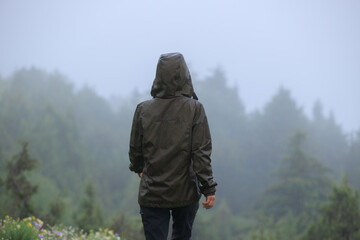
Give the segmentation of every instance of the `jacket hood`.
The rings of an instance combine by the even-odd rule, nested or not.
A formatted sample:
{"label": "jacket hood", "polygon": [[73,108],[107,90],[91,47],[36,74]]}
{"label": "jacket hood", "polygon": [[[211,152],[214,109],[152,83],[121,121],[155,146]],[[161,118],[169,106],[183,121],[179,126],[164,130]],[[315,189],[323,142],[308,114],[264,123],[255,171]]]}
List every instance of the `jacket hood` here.
{"label": "jacket hood", "polygon": [[160,57],[157,65],[156,76],[152,86],[151,93],[153,97],[165,98],[169,98],[183,95],[191,98],[198,99],[194,91],[192,83],[191,76],[182,53],[168,53],[166,54],[162,54]]}

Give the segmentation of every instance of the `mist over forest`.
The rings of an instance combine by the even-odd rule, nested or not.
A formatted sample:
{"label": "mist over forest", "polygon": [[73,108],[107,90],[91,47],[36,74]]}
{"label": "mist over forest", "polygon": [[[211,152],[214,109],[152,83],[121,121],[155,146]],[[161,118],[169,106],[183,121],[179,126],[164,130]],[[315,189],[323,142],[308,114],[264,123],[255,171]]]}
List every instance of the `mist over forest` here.
{"label": "mist over forest", "polygon": [[[313,102],[311,117],[307,115],[294,99],[290,89],[281,86],[262,108],[256,111],[247,111],[236,88],[229,87],[225,72],[218,67],[206,78],[193,78],[194,89],[207,114],[213,141],[212,163],[215,179],[218,183],[215,208],[209,211],[199,210],[194,227],[194,239],[278,239],[321,239],[315,236],[325,237],[329,232],[336,238],[337,225],[325,225],[327,216],[338,214],[337,201],[349,201],[356,205],[344,204],[353,207],[341,220],[351,237],[360,237],[359,201],[355,191],[360,191],[360,132],[349,134],[342,129],[336,115],[324,113],[322,101]],[[26,68],[15,71],[9,78],[0,77],[0,219],[8,215],[16,217],[26,208],[15,204],[13,191],[8,183],[12,176],[11,169],[20,153],[27,152],[31,159],[36,159],[37,163],[24,174],[31,184],[38,187],[31,196],[32,214],[55,224],[65,224],[81,227],[109,227],[119,232],[124,239],[143,239],[137,199],[139,177],[128,170],[128,156],[130,129],[136,105],[141,101],[150,98],[150,94],[134,91],[128,98],[114,97],[109,100],[97,94],[95,89],[87,87],[75,89],[74,84],[60,72],[47,72],[37,68]],[[89,203],[94,213],[90,218],[84,217],[85,203]],[[54,206],[62,206],[56,213]],[[343,199],[336,198],[341,192]]]}

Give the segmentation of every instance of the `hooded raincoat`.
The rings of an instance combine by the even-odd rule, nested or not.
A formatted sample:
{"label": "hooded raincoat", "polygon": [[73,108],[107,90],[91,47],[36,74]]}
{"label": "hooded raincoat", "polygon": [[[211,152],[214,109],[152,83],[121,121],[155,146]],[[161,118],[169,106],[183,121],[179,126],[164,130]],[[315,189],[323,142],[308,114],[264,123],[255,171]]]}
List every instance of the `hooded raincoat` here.
{"label": "hooded raincoat", "polygon": [[135,112],[131,131],[129,156],[130,160],[130,170],[139,173],[143,173],[139,188],[138,201],[141,206],[165,208],[169,208],[185,206],[199,201],[202,193],[206,196],[215,194],[217,184],[213,179],[210,154],[212,149],[210,133],[206,115],[202,104],[198,101],[192,85],[191,77],[183,56],[179,53],[171,53],[161,55],[157,66],[156,77],[153,83],[151,94],[153,99],[138,104]]}

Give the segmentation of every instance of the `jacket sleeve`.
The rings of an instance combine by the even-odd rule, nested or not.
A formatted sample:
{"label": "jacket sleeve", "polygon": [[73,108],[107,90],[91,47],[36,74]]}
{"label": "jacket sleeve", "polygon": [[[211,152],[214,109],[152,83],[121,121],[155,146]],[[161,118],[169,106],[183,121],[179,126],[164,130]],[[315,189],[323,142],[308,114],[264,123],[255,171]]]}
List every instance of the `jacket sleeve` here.
{"label": "jacket sleeve", "polygon": [[192,152],[193,168],[200,183],[201,184],[200,189],[201,193],[207,196],[215,194],[217,183],[213,180],[213,176],[211,164],[211,157],[210,159],[212,148],[211,137],[206,115],[203,107],[201,103],[197,102],[192,131]]}
{"label": "jacket sleeve", "polygon": [[143,136],[141,123],[140,112],[140,104],[139,104],[136,109],[134,114],[131,132],[130,137],[130,143],[129,156],[130,162],[129,169],[134,172],[138,173],[142,172],[144,165],[144,163],[142,151],[142,140]]}

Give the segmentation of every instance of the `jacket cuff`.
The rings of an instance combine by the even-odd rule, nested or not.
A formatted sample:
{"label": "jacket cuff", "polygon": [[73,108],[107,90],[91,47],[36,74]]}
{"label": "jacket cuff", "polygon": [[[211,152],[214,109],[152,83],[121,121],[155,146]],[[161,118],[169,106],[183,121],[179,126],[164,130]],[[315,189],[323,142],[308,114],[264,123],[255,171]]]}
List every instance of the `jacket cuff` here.
{"label": "jacket cuff", "polygon": [[210,196],[215,196],[215,192],[211,193],[204,194],[205,197]]}
{"label": "jacket cuff", "polygon": [[133,165],[131,163],[129,166],[130,171],[132,171],[136,173],[141,173],[143,170],[143,168],[139,168],[135,169]]}
{"label": "jacket cuff", "polygon": [[216,195],[215,194],[216,190],[215,185],[214,187],[206,189],[202,188],[201,191],[202,194],[206,196]]}

